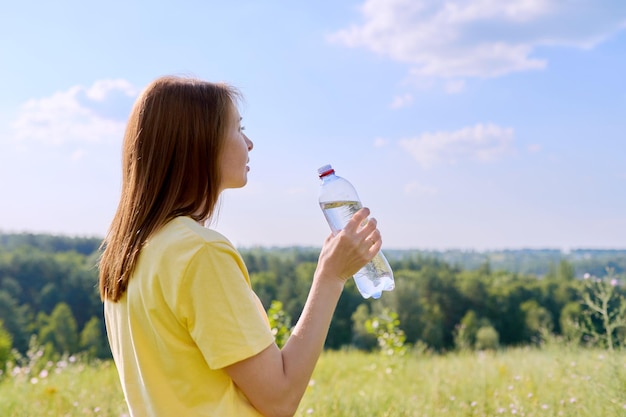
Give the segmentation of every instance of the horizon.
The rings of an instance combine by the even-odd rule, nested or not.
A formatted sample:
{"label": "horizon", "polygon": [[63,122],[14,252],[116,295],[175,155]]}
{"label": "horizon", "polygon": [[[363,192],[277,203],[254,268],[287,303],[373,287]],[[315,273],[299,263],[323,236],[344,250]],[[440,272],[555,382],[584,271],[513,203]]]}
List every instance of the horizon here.
{"label": "horizon", "polygon": [[492,250],[597,248],[606,250],[626,248],[626,22],[626,2],[582,0],[575,7],[546,0],[508,2],[409,0],[351,0],[338,4],[329,0],[308,4],[260,3],[244,0],[224,4],[187,0],[173,8],[162,2],[110,2],[103,6],[69,0],[65,7],[16,3],[6,4],[0,39],[0,74],[4,80],[0,106],[0,232],[104,237],[119,200],[121,141],[129,110],[140,91],[156,77],[171,74],[227,82],[242,90],[241,116],[255,148],[251,151],[247,187],[223,193],[214,227],[238,247],[320,247],[330,231],[317,202],[317,168],[328,163],[355,186],[363,202],[379,222],[384,250]]}
{"label": "horizon", "polygon": [[[547,247],[516,247],[486,248],[482,249],[454,247],[442,248],[422,248],[416,247],[410,248],[402,248],[384,247],[382,252],[409,252],[413,251],[418,252],[458,252],[469,253],[473,252],[477,253],[498,252],[549,251],[557,251],[565,255],[575,252],[595,251],[600,252],[604,251],[609,252],[626,252],[626,247],[573,247],[569,248]],[[24,231],[15,231],[13,232],[0,229],[0,236],[19,236],[24,235],[37,237],[42,236],[47,236],[55,238],[81,239],[96,240],[104,240],[104,236],[88,235],[75,235],[59,233]],[[320,250],[322,246],[296,244],[282,246],[276,245],[267,245],[237,246],[238,250],[244,251],[256,249],[273,250],[291,249]]]}

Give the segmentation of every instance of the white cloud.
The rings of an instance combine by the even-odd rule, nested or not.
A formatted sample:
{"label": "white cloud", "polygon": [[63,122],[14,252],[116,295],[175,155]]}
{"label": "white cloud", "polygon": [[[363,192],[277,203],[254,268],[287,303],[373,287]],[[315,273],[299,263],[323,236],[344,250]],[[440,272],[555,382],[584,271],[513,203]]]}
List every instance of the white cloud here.
{"label": "white cloud", "polygon": [[302,195],[306,194],[309,190],[307,188],[303,187],[291,187],[286,190],[286,193],[289,195]]}
{"label": "white cloud", "polygon": [[543,147],[541,144],[529,144],[527,148],[529,153],[538,153],[542,151]]}
{"label": "white cloud", "polygon": [[416,194],[419,195],[434,195],[438,193],[438,189],[435,187],[429,186],[422,184],[417,181],[412,182],[405,185],[404,190],[405,194],[410,195]]}
{"label": "white cloud", "polygon": [[447,93],[454,94],[459,93],[463,91],[465,87],[465,81],[463,80],[451,80],[447,82],[446,81],[445,89]]}
{"label": "white cloud", "polygon": [[546,59],[535,55],[539,46],[563,46],[583,48],[591,48],[626,27],[626,2],[618,0],[600,2],[592,0],[449,0],[444,2],[437,0],[366,0],[360,9],[363,19],[362,24],[354,24],[331,35],[328,40],[350,47],[362,47],[397,61],[411,65],[410,74],[417,78],[439,78],[459,80],[470,77],[498,77],[512,72],[542,69],[547,65]]}
{"label": "white cloud", "polygon": [[56,146],[68,143],[95,143],[112,140],[119,140],[123,134],[127,115],[132,104],[132,99],[137,93],[130,83],[124,80],[101,80],[95,82],[91,87],[75,86],[65,91],[57,92],[48,97],[32,99],[23,104],[20,109],[17,117],[12,124],[13,132],[13,138],[22,149],[26,143],[35,143]]}
{"label": "white cloud", "polygon": [[97,80],[92,86],[86,90],[86,96],[95,101],[103,101],[109,96],[112,91],[119,91],[130,97],[136,96],[138,92],[134,86],[128,81],[121,79],[108,79],[104,80]]}
{"label": "white cloud", "polygon": [[374,141],[374,147],[379,148],[386,146],[389,142],[389,140],[384,138],[376,138]]}
{"label": "white cloud", "polygon": [[413,96],[409,93],[405,93],[405,94],[397,96],[395,96],[391,104],[391,108],[393,109],[397,109],[409,106],[413,103]]}
{"label": "white cloud", "polygon": [[78,161],[83,159],[87,153],[86,151],[82,149],[77,149],[79,150],[75,150],[70,156],[70,159],[74,162]]}
{"label": "white cloud", "polygon": [[510,128],[505,128],[492,124],[478,124],[455,131],[443,131],[431,133],[425,133],[416,138],[404,139],[399,141],[399,145],[412,155],[415,160],[423,167],[428,168],[441,163],[454,164],[461,160],[475,160],[481,162],[488,162],[502,158],[513,151],[514,130]]}

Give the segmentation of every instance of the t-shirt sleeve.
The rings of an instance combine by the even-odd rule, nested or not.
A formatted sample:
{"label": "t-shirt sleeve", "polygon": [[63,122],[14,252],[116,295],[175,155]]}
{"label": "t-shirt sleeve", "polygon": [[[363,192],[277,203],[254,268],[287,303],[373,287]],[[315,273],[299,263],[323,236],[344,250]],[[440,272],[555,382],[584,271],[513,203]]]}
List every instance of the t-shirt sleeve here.
{"label": "t-shirt sleeve", "polygon": [[234,248],[223,242],[208,242],[203,245],[189,262],[181,283],[178,304],[181,317],[186,323],[192,338],[200,349],[208,364],[213,369],[219,369],[257,354],[269,346],[274,340],[263,311],[259,309],[258,299],[251,288],[243,261]]}

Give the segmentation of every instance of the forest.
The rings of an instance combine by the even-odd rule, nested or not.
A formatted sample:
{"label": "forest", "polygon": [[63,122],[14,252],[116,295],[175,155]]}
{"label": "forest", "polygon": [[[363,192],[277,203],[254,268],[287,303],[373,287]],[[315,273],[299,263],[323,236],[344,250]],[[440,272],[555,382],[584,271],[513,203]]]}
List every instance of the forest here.
{"label": "forest", "polygon": [[[453,251],[385,250],[395,275],[396,289],[377,300],[362,299],[352,281],[348,283],[336,310],[326,343],[328,349],[348,348],[373,350],[378,341],[366,325],[371,319],[392,312],[395,319],[394,329],[403,333],[403,343],[439,352],[461,349],[515,346],[540,343],[545,337],[560,337],[576,343],[621,345],[626,338],[626,307],[623,284],[626,280],[626,250],[573,250],[566,252],[550,249],[484,251]],[[24,354],[33,342],[45,347],[48,356],[83,353],[89,357],[106,358],[110,356],[107,343],[97,284],[100,239],[23,233],[19,234],[0,234],[0,367],[11,355]],[[295,323],[304,304],[320,248],[304,247],[239,248],[249,271],[253,287],[267,309],[278,300],[287,327]]]}

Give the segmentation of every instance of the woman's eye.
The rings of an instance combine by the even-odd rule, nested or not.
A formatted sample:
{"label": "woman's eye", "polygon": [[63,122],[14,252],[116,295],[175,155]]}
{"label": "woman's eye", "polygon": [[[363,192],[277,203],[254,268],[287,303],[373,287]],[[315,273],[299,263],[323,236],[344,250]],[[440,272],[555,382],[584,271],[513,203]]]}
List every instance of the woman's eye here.
{"label": "woman's eye", "polygon": [[246,130],[245,129],[245,126],[240,126],[239,130],[242,131]]}

